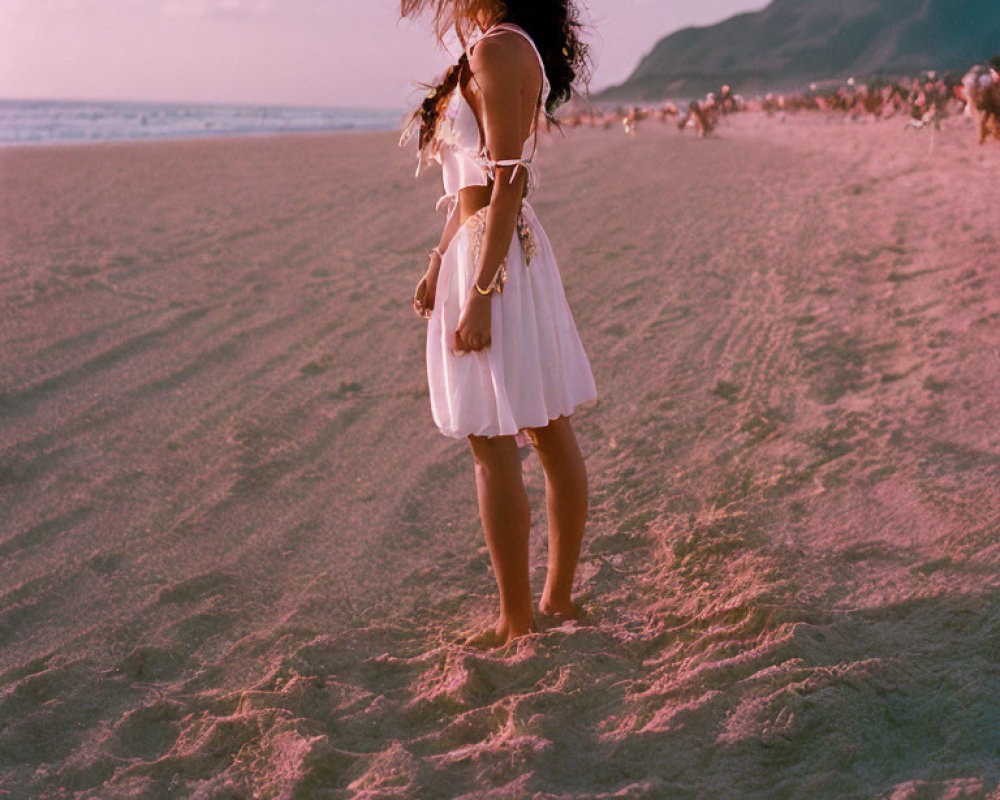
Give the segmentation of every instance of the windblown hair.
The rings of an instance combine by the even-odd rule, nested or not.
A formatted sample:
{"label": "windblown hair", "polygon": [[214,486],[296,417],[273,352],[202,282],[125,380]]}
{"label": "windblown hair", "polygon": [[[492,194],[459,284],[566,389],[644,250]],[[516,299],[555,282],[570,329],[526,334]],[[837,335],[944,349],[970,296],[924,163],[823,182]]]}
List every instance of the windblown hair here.
{"label": "windblown hair", "polygon": [[[436,34],[441,39],[451,30],[455,30],[464,47],[474,28],[476,15],[483,10],[496,13],[493,21],[515,23],[530,35],[541,55],[551,90],[543,103],[544,114],[551,120],[557,108],[570,99],[574,91],[589,81],[589,47],[580,38],[581,23],[573,0],[400,0],[402,17],[416,16],[426,11],[431,14]],[[410,116],[408,126],[420,123],[419,149],[421,153],[433,142],[440,116],[467,67],[467,58],[464,53],[459,62],[449,69],[436,86],[428,86],[431,90],[417,110]]]}

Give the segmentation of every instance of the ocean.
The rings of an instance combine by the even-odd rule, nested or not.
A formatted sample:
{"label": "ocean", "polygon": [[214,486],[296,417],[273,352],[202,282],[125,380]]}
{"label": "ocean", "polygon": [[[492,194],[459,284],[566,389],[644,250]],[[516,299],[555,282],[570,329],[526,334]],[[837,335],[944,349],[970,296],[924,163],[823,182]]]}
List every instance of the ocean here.
{"label": "ocean", "polygon": [[331,131],[379,131],[397,129],[404,114],[400,109],[357,109],[283,106],[219,105],[184,103],[163,103],[0,100],[0,145],[91,142],[108,141]]}

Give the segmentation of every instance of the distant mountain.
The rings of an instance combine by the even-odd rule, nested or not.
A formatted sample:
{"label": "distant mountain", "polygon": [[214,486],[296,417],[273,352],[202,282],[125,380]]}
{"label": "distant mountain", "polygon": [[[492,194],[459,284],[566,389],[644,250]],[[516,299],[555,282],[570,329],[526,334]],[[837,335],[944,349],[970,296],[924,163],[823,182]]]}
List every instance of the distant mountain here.
{"label": "distant mountain", "polygon": [[1000,0],[776,0],[760,12],[741,14],[711,27],[683,29],[661,40],[623,84],[601,92],[597,99],[652,99],[696,96],[729,82],[740,93],[797,87],[809,82],[835,78],[914,74],[924,69],[963,70],[1000,52]]}

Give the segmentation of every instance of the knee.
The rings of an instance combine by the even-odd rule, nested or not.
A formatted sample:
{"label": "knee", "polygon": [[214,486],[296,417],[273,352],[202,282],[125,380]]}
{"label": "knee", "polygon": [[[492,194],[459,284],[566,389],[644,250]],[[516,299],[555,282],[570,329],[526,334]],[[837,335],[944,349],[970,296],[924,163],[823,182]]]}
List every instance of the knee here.
{"label": "knee", "polygon": [[516,464],[519,470],[520,464],[512,437],[491,437],[469,436],[470,445],[473,454],[475,469],[478,474],[486,475],[509,469],[512,465]]}
{"label": "knee", "polygon": [[548,480],[564,485],[571,483],[576,491],[585,492],[587,479],[585,463],[574,433],[567,418],[561,418],[545,428],[538,430],[532,441],[546,474]]}

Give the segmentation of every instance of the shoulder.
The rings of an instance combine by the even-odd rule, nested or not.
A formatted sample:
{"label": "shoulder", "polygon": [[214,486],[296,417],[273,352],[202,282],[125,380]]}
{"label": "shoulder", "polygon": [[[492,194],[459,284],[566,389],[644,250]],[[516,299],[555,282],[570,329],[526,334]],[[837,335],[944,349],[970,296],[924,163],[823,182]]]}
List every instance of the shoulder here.
{"label": "shoulder", "polygon": [[530,43],[520,34],[509,30],[500,30],[482,38],[471,48],[469,63],[474,73],[481,74],[508,74],[523,68],[529,58],[534,58]]}

